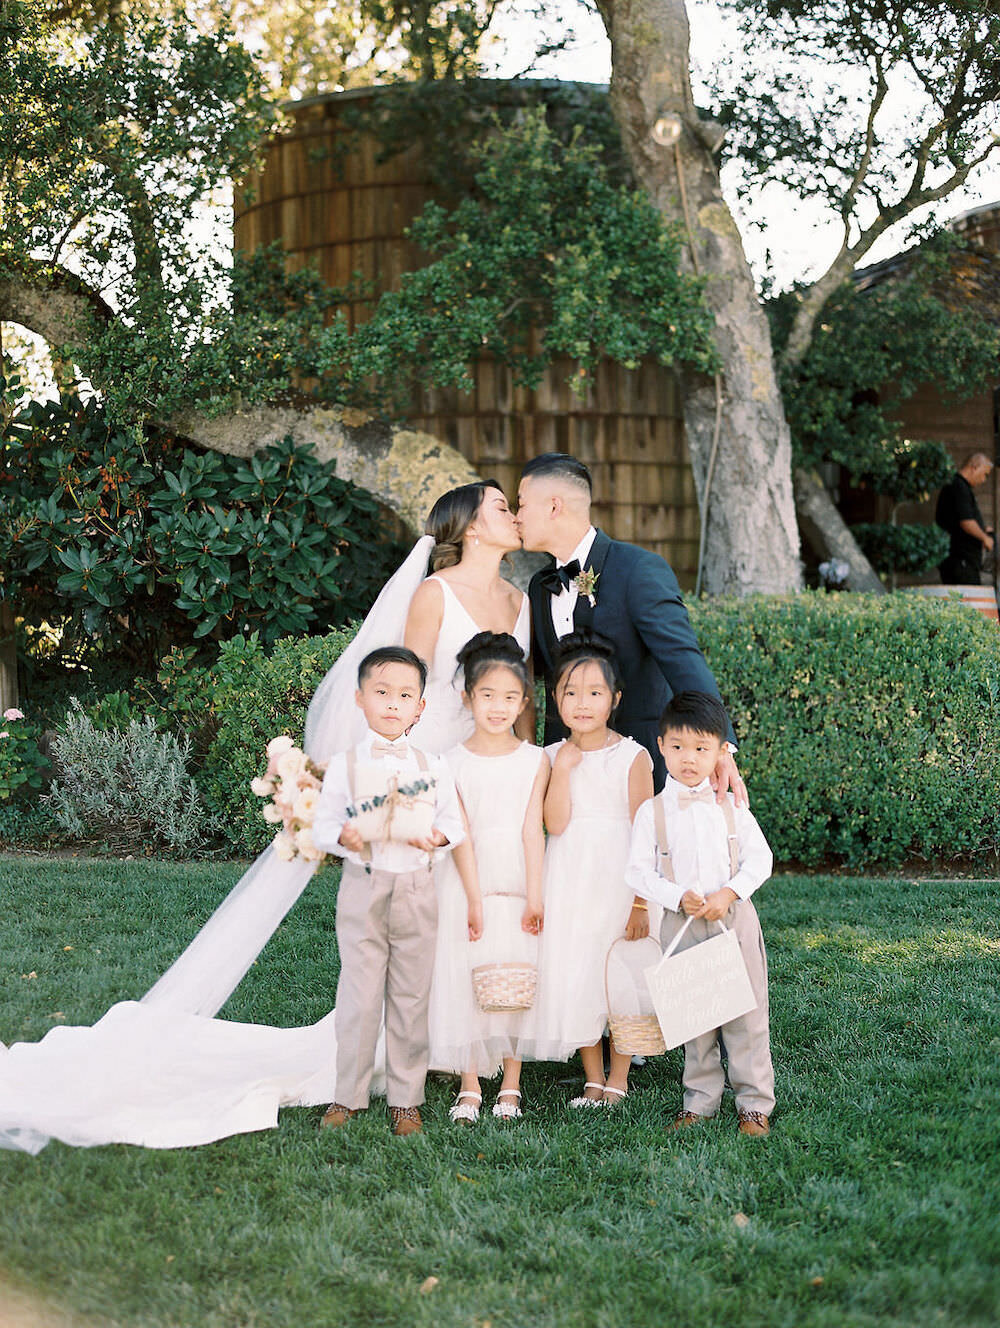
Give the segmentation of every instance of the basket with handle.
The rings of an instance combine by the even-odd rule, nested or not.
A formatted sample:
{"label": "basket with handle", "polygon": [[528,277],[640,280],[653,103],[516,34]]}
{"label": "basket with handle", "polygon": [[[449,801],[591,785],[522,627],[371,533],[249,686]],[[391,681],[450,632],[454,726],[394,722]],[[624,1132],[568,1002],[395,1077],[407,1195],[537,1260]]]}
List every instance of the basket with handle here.
{"label": "basket with handle", "polygon": [[605,986],[608,1014],[608,1025],[616,1050],[627,1055],[655,1056],[663,1053],[666,1048],[645,975],[646,970],[658,963],[661,956],[660,946],[652,936],[633,941],[620,938],[613,943],[607,953],[605,965]]}
{"label": "basket with handle", "polygon": [[471,975],[476,1001],[482,1011],[488,1013],[521,1011],[530,1008],[534,1002],[537,986],[537,961],[538,937],[521,931],[521,918],[525,905],[524,896],[497,893],[486,895],[483,901],[484,922],[482,939],[471,944]]}

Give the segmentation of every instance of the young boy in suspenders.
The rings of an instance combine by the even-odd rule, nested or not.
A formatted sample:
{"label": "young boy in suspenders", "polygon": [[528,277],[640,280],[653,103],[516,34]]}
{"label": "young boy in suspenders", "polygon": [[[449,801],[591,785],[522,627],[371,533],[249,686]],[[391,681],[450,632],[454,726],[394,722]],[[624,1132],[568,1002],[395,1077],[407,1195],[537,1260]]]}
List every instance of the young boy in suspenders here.
{"label": "young boy in suspenders", "polygon": [[729,1078],[735,1097],[741,1134],[766,1136],[774,1103],[774,1076],[770,1053],[766,956],[758,916],[750,897],[772,872],[773,856],[756,820],[745,807],[736,806],[730,793],[719,803],[709,781],[729,732],[726,711],[717,697],[698,692],[676,693],[661,718],[659,746],[669,772],[663,792],[640,806],[634,821],[626,882],[630,890],[665,907],[660,939],[666,948],[690,918],[691,922],[677,949],[681,951],[719,932],[719,921],[736,933],[758,1008],[685,1044],[684,1102],[670,1128],[677,1129],[698,1125],[719,1113],[725,1082],[720,1038],[725,1047]]}
{"label": "young boy in suspenders", "polygon": [[[464,818],[452,776],[442,758],[423,754],[409,745],[406,735],[422,711],[426,666],[412,651],[392,646],[371,652],[359,665],[357,700],[370,730],[356,748],[333,757],[326,771],[312,833],[316,846],[345,858],[337,902],[336,927],[341,966],[336,999],[336,1100],[320,1122],[325,1128],[338,1128],[368,1106],[376,1045],[384,1014],[386,1041],[386,1095],[396,1136],[419,1132],[429,1051],[427,1014],[437,930],[437,898],[431,863],[435,850],[454,847],[465,840]],[[433,800],[428,826],[407,841],[391,838],[366,840],[363,827],[386,798],[358,798],[357,776],[376,765],[383,769],[401,821],[418,800]]]}

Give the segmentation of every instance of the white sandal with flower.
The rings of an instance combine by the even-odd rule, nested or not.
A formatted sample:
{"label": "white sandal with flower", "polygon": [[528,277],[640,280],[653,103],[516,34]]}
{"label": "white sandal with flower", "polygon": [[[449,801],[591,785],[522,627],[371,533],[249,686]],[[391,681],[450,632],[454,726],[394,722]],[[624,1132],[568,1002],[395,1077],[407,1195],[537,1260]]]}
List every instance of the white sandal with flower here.
{"label": "white sandal with flower", "polygon": [[605,1105],[603,1096],[597,1097],[590,1097],[586,1095],[586,1089],[594,1089],[603,1094],[606,1085],[600,1083],[588,1081],[584,1085],[584,1093],[570,1100],[568,1105],[572,1108],[599,1108]]}
{"label": "white sandal with flower", "polygon": [[[521,1119],[523,1114],[520,1105],[522,1095],[519,1090],[512,1090],[502,1089],[498,1095],[492,1109],[493,1116],[504,1121]],[[505,1101],[504,1098],[516,1098],[516,1101]]]}
{"label": "white sandal with flower", "polygon": [[480,1109],[482,1102],[482,1094],[468,1090],[462,1090],[458,1094],[455,1102],[449,1110],[450,1120],[454,1123],[470,1126],[478,1122],[480,1115]]}
{"label": "white sandal with flower", "polygon": [[628,1095],[628,1090],[624,1090],[605,1084],[604,1089],[605,1095],[609,1094],[615,1095],[613,1099],[609,1099],[605,1096],[604,1105],[613,1108],[619,1107]]}

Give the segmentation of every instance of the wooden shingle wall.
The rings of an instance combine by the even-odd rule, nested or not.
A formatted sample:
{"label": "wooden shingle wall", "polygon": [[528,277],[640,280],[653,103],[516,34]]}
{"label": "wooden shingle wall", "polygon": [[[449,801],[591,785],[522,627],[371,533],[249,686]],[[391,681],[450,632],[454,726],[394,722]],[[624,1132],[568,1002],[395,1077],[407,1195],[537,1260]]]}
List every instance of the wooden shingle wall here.
{"label": "wooden shingle wall", "polygon": [[[495,477],[513,497],[522,463],[541,452],[559,450],[574,454],[591,466],[595,483],[595,521],[614,537],[636,542],[668,558],[685,587],[694,584],[698,542],[698,513],[674,373],[649,360],[633,370],[602,362],[584,393],[573,392],[568,382],[578,371],[570,360],[552,364],[535,391],[513,387],[509,368],[484,357],[475,366],[473,392],[427,390],[419,394],[407,422],[442,438],[462,452],[481,475]],[[398,284],[401,275],[427,259],[402,232],[433,195],[418,144],[382,160],[376,135],[351,125],[351,114],[374,95],[370,89],[315,98],[289,108],[290,127],[269,145],[261,172],[235,193],[235,241],[244,252],[280,239],[288,252],[291,269],[313,263],[329,285],[343,287],[360,278],[375,295]],[[366,319],[371,305],[363,298],[347,302],[352,324]]]}

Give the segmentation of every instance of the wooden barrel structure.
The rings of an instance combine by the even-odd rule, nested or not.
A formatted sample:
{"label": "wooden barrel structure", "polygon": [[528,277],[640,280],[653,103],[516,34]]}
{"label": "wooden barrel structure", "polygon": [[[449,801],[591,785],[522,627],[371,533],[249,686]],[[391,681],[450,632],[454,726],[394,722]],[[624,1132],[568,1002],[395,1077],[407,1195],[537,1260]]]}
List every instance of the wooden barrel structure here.
{"label": "wooden barrel structure", "polygon": [[[474,390],[424,390],[406,420],[457,448],[481,475],[495,477],[512,496],[523,462],[545,451],[568,451],[589,464],[595,481],[595,521],[612,536],[638,543],[668,558],[684,586],[693,585],[697,566],[699,518],[675,374],[650,358],[631,371],[609,361],[600,363],[585,394],[577,395],[568,387],[575,365],[568,360],[553,362],[534,391],[514,386],[510,369],[485,355],[473,365]],[[396,287],[402,274],[426,262],[426,256],[406,239],[404,230],[436,193],[424,150],[415,141],[388,156],[365,111],[389,89],[369,88],[315,97],[286,105],[287,127],[268,144],[261,170],[236,192],[235,243],[244,252],[281,240],[293,270],[312,263],[330,285],[344,287],[358,274],[378,293]],[[353,323],[366,317],[370,304],[358,301],[346,308]],[[544,95],[545,83],[532,84],[533,95]]]}
{"label": "wooden barrel structure", "polygon": [[912,588],[922,595],[938,598],[958,599],[996,624],[999,620],[997,598],[992,585],[925,585]]}

